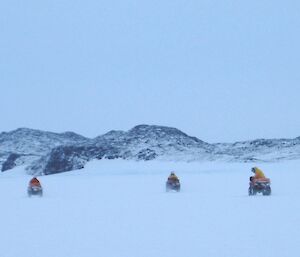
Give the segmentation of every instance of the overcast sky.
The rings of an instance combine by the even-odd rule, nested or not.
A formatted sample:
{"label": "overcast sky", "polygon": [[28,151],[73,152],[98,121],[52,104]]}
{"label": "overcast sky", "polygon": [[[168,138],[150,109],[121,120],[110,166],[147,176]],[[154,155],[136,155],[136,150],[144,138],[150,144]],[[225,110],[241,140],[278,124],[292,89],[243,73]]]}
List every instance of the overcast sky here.
{"label": "overcast sky", "polygon": [[58,132],[73,131],[89,137],[94,137],[112,129],[127,130],[138,124],[153,124],[177,127],[188,134],[209,142],[229,142],[259,138],[295,137],[300,135],[300,84],[300,1],[258,0],[245,1],[235,0],[165,0],[83,0],[12,0],[0,2],[0,114],[1,118],[0,131],[10,131],[21,126]]}

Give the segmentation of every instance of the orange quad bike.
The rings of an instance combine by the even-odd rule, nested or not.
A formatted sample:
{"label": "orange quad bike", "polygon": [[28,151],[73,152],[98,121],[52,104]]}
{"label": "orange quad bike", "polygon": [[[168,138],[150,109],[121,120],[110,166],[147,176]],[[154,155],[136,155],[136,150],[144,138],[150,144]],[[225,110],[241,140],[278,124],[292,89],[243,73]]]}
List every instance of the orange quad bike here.
{"label": "orange quad bike", "polygon": [[265,178],[255,179],[254,177],[250,177],[249,187],[248,192],[249,196],[256,195],[257,193],[261,193],[266,196],[271,195],[271,185],[270,187],[271,182],[269,178]]}
{"label": "orange quad bike", "polygon": [[166,183],[166,192],[173,191],[179,192],[180,190],[180,184],[179,180],[172,180],[168,179]]}

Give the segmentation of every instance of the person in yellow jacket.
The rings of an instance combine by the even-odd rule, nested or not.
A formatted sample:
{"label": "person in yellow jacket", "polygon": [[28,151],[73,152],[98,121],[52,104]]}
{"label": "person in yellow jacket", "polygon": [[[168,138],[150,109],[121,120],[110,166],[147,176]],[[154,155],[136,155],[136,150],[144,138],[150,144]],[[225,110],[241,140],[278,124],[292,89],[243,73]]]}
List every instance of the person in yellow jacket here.
{"label": "person in yellow jacket", "polygon": [[264,175],[263,171],[256,167],[254,167],[250,170],[256,175],[252,178],[255,179],[266,179],[265,175]]}
{"label": "person in yellow jacket", "polygon": [[168,181],[173,182],[179,182],[179,178],[176,176],[174,172],[171,172],[171,173],[168,178]]}

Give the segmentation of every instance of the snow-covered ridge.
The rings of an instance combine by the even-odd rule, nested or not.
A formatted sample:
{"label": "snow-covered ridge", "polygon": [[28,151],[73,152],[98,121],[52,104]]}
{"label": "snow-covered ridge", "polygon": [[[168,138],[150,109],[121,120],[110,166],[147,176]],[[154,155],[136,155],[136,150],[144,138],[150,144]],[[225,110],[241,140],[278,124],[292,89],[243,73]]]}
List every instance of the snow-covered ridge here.
{"label": "snow-covered ridge", "polygon": [[0,164],[3,171],[7,170],[19,165],[27,165],[29,173],[49,174],[83,168],[86,162],[95,159],[115,159],[142,160],[189,161],[202,161],[213,160],[247,162],[253,162],[274,161],[286,159],[300,159],[300,137],[293,139],[260,139],[242,142],[210,144],[195,137],[192,137],[175,128],[162,126],[146,125],[139,125],[126,132],[124,131],[111,131],[105,134],[92,139],[87,138],[72,132],[58,133],[22,128],[9,132],[4,132],[0,134]]}
{"label": "snow-covered ridge", "polygon": [[72,132],[58,133],[49,132],[25,128],[20,128],[9,132],[2,132],[0,135],[0,165],[2,165],[2,171],[13,168],[15,166],[26,164],[29,164],[39,159],[43,156],[49,153],[52,149],[61,145],[69,145],[86,143],[90,140],[78,134]]}

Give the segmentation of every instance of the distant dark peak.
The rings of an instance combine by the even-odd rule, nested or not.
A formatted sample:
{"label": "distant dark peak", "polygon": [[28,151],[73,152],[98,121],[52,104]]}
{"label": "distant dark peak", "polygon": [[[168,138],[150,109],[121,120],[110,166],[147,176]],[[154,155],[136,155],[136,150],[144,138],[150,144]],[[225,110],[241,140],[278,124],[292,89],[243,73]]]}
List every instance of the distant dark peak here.
{"label": "distant dark peak", "polygon": [[39,130],[26,128],[19,128],[17,129],[6,133],[6,135],[40,135],[44,133],[50,133],[52,132],[47,132]]}
{"label": "distant dark peak", "polygon": [[256,144],[263,143],[269,141],[271,141],[271,139],[256,139],[250,142],[254,143],[252,144]]}
{"label": "distant dark peak", "polygon": [[93,139],[93,140],[97,142],[97,141],[101,140],[99,141],[106,140],[116,140],[121,137],[125,137],[127,134],[126,132],[118,130],[112,130],[104,134]]}
{"label": "distant dark peak", "polygon": [[35,129],[28,128],[24,127],[19,127],[21,128],[18,128],[7,133],[13,133],[11,134],[18,133],[54,133],[52,132],[46,131]]}
{"label": "distant dark peak", "polygon": [[131,129],[128,133],[131,134],[142,135],[146,135],[149,133],[162,134],[175,135],[186,136],[188,135],[179,130],[175,128],[171,127],[164,126],[150,125],[138,125]]}
{"label": "distant dark peak", "polygon": [[6,140],[9,139],[11,140],[13,138],[18,138],[20,139],[30,137],[39,137],[45,133],[47,133],[39,130],[38,130],[26,128],[20,128],[7,132],[2,132],[0,135],[0,137],[6,138]]}
{"label": "distant dark peak", "polygon": [[23,127],[19,128],[16,128],[18,129],[8,132],[13,134],[14,133],[19,133],[30,132],[39,131],[37,130],[32,129],[28,128]]}
{"label": "distant dark peak", "polygon": [[205,142],[204,141],[199,139],[200,138],[194,137],[190,137],[190,138],[199,143],[202,143],[209,144]]}
{"label": "distant dark peak", "polygon": [[285,139],[258,139],[251,141],[250,144],[256,146],[274,146],[275,144],[279,144],[280,142],[284,140]]}
{"label": "distant dark peak", "polygon": [[60,134],[62,135],[69,138],[74,139],[80,139],[84,140],[85,139],[89,139],[79,134],[69,131],[65,132]]}
{"label": "distant dark peak", "polygon": [[68,131],[68,132],[61,133],[57,133],[46,131],[39,130],[35,129],[23,128],[19,128],[17,129],[9,132],[5,132],[1,134],[15,137],[31,136],[34,137],[47,137],[54,138],[52,137],[62,138],[60,137],[76,140],[87,140],[87,138],[73,132]]}
{"label": "distant dark peak", "polygon": [[107,137],[118,136],[125,135],[126,133],[126,132],[119,130],[112,130],[110,131],[103,135],[103,136]]}

